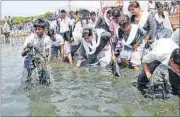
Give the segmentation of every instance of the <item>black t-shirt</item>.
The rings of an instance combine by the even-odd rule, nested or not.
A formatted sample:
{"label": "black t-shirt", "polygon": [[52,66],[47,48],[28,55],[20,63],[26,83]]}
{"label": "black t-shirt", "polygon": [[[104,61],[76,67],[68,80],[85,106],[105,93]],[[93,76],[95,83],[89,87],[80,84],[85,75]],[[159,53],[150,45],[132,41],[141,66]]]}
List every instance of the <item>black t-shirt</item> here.
{"label": "black t-shirt", "polygon": [[169,74],[169,79],[172,87],[173,93],[178,94],[176,95],[180,95],[180,75],[179,77],[176,73],[175,74],[173,70],[169,69],[168,68]]}

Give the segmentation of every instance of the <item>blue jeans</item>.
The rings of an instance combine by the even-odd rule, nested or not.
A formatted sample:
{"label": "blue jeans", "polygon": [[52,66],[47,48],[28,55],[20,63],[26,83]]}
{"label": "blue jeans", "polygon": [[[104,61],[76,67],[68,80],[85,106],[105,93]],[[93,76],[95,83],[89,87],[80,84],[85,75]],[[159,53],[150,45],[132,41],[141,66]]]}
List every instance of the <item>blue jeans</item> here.
{"label": "blue jeans", "polygon": [[24,60],[24,68],[28,70],[30,69],[30,58],[28,57],[27,56]]}
{"label": "blue jeans", "polygon": [[60,46],[52,46],[51,49],[51,54],[54,58],[54,56],[57,57],[58,57],[58,50],[60,50]]}

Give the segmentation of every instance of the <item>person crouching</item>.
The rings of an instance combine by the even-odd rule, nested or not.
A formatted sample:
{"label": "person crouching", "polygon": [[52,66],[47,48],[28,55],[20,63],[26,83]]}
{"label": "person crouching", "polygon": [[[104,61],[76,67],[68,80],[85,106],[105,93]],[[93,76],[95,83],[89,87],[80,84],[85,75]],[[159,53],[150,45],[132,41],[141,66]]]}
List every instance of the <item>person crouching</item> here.
{"label": "person crouching", "polygon": [[109,64],[111,60],[111,49],[109,43],[111,34],[103,29],[96,29],[96,33],[91,30],[93,29],[89,28],[85,28],[83,31],[83,39],[79,50],[78,61],[76,66],[78,67],[94,65],[99,64],[102,66],[105,66]]}

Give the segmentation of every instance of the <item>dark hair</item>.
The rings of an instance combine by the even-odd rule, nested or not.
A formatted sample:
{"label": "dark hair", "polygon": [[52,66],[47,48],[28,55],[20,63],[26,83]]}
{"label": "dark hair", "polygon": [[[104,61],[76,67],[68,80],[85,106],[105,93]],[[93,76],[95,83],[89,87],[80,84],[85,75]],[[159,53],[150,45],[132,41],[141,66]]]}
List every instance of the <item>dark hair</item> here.
{"label": "dark hair", "polygon": [[42,19],[38,19],[36,20],[35,21],[33,27],[35,28],[39,27],[44,29],[45,27],[46,22]]}
{"label": "dark hair", "polygon": [[90,16],[95,15],[97,14],[93,11],[90,13]]}
{"label": "dark hair", "polygon": [[50,36],[50,37],[54,35],[55,33],[54,29],[50,29],[48,32],[48,36]]}
{"label": "dark hair", "polygon": [[86,36],[84,35],[92,36],[92,29],[90,28],[86,28],[83,30],[83,34],[82,37]]}
{"label": "dark hair", "polygon": [[116,8],[114,10],[113,8],[112,15],[112,16],[117,17],[119,17],[121,14],[120,9]]}
{"label": "dark hair", "polygon": [[61,13],[65,13],[67,12],[63,9],[62,11],[61,9]]}
{"label": "dark hair", "polygon": [[64,34],[64,40],[68,41],[72,36],[72,33],[70,31],[66,31]]}
{"label": "dark hair", "polygon": [[[161,8],[163,10],[163,4],[159,2],[156,7],[158,8],[156,9],[160,9]],[[164,19],[165,17],[164,13],[163,11],[161,17],[162,16]]]}
{"label": "dark hair", "polygon": [[118,22],[119,26],[122,27],[126,24],[129,23],[130,23],[130,19],[128,15],[121,15],[123,16],[119,17]]}
{"label": "dark hair", "polygon": [[123,38],[123,34],[125,33],[123,29],[124,28],[126,27],[124,26],[130,23],[130,19],[128,15],[123,15],[119,17],[118,22],[118,23],[120,27],[118,30],[118,34],[119,38]]}
{"label": "dark hair", "polygon": [[46,21],[45,24],[45,28],[49,29],[50,25],[48,21]]}
{"label": "dark hair", "polygon": [[79,14],[79,11],[76,11],[76,15]]}
{"label": "dark hair", "polygon": [[107,14],[112,14],[112,9],[109,9],[107,12]]}
{"label": "dark hair", "polygon": [[174,50],[171,55],[170,59],[172,59],[174,63],[180,66],[180,48],[178,48]]}
{"label": "dark hair", "polygon": [[130,11],[130,8],[133,7],[131,4],[128,6],[128,11]]}
{"label": "dark hair", "polygon": [[134,1],[129,5],[133,5],[131,6],[135,8],[140,8],[140,4],[136,1]]}

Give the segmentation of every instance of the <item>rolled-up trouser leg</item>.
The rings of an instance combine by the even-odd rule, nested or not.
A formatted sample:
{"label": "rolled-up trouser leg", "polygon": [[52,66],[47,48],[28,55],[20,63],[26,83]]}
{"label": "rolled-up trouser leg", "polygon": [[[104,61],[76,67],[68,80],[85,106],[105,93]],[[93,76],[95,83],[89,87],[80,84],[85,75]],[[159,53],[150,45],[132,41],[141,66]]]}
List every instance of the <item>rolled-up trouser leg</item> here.
{"label": "rolled-up trouser leg", "polygon": [[[139,75],[137,81],[138,86],[145,86],[149,81],[147,78],[146,74],[144,70],[142,70]],[[150,71],[150,72],[152,75],[155,69],[156,69],[159,64],[160,66],[160,62],[159,61],[155,61],[153,62],[149,64],[148,64]]]}

